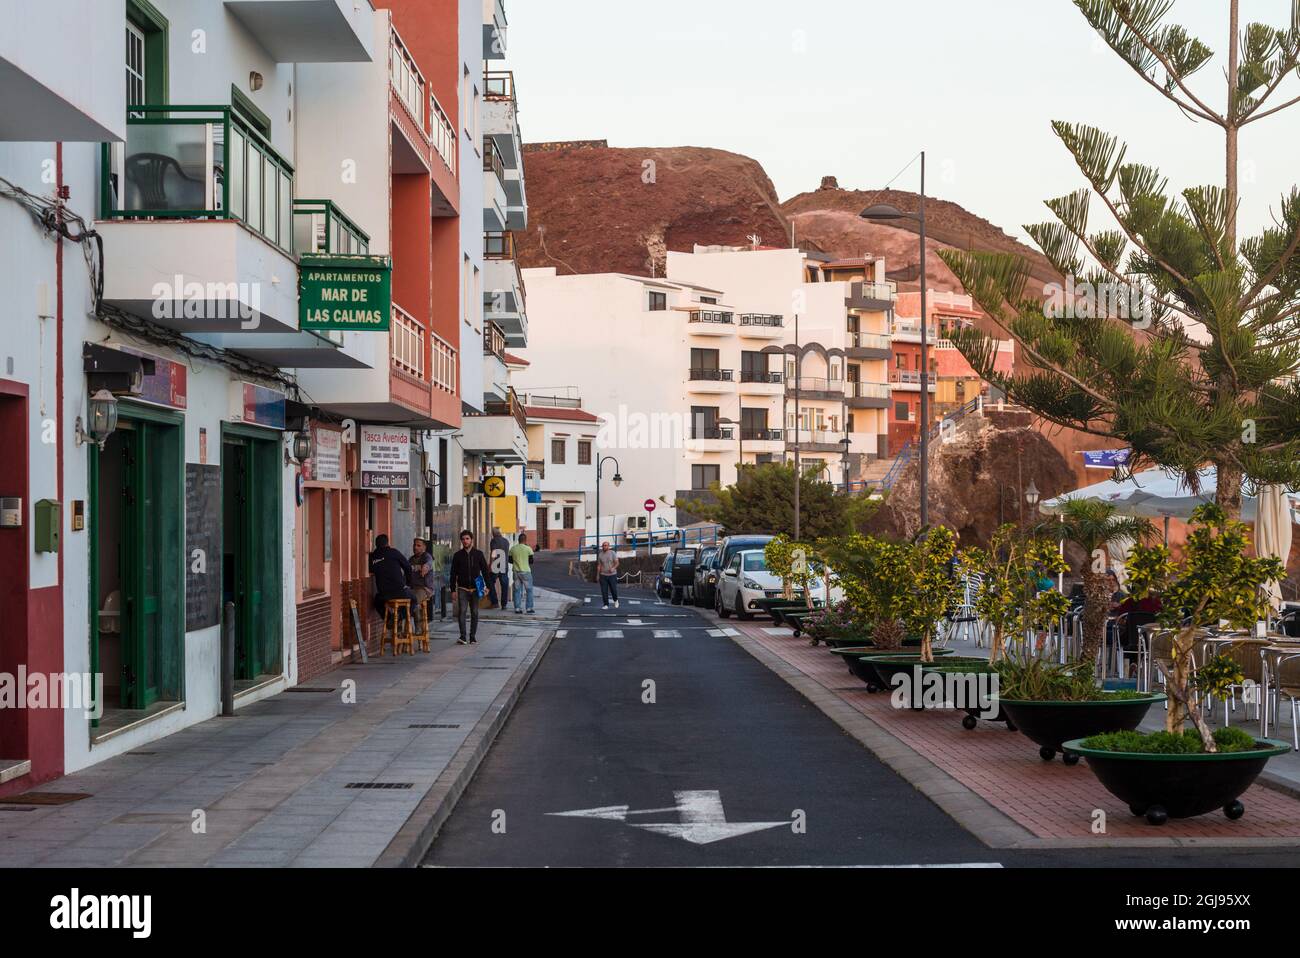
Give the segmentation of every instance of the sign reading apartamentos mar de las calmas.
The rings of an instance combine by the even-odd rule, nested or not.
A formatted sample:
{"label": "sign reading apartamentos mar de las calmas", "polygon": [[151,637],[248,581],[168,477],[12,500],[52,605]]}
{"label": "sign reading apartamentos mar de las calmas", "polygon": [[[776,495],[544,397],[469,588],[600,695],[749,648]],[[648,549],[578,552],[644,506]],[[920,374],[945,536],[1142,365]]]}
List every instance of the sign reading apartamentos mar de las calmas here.
{"label": "sign reading apartamentos mar de las calmas", "polygon": [[391,267],[387,257],[348,256],[324,257],[303,256],[299,265],[300,329],[308,330],[388,331],[390,322],[391,310]]}

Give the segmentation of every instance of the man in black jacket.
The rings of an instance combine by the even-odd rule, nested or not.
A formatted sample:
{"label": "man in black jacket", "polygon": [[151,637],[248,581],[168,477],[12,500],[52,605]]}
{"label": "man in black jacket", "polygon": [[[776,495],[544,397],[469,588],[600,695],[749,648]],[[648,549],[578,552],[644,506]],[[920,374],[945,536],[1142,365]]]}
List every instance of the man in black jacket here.
{"label": "man in black jacket", "polygon": [[390,599],[415,599],[407,584],[411,575],[411,567],[405,556],[399,551],[390,547],[388,536],[382,534],[375,537],[375,547],[369,557],[370,571],[374,578],[376,589],[373,605],[376,612],[383,617],[386,603]]}
{"label": "man in black jacket", "polygon": [[[460,635],[458,644],[477,644],[476,634],[479,618],[479,605],[478,578],[486,586],[490,573],[487,561],[483,553],[474,547],[474,537],[470,531],[466,530],[460,534],[461,549],[452,556],[449,572],[449,586],[456,598],[458,624]],[[470,613],[470,628],[468,640],[466,636],[466,610]]]}

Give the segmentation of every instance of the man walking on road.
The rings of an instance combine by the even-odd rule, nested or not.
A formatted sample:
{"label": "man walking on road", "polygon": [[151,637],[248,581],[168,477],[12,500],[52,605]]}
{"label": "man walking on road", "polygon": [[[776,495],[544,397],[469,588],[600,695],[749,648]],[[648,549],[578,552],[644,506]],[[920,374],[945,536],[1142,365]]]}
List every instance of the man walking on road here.
{"label": "man walking on road", "polygon": [[488,592],[493,608],[505,610],[509,595],[509,553],[511,546],[509,541],[501,532],[500,527],[493,527],[490,543],[491,575],[488,581]]}
{"label": "man walking on road", "polygon": [[[480,588],[486,591],[490,573],[486,559],[481,551],[474,547],[474,537],[470,531],[466,530],[460,534],[461,547],[451,559],[449,578],[456,600],[459,635],[458,644],[475,644],[479,617]],[[470,626],[468,639],[466,635],[466,612],[470,615]]]}
{"label": "man walking on road", "polygon": [[414,595],[407,586],[413,570],[403,554],[390,546],[388,535],[380,534],[374,540],[375,547],[369,558],[369,567],[374,580],[376,589],[373,606],[377,614],[382,618],[385,613],[385,604],[390,599],[405,599],[414,601]]}
{"label": "man walking on road", "polygon": [[619,602],[617,588],[617,575],[619,563],[617,555],[610,547],[609,542],[602,542],[597,561],[597,572],[599,579],[604,609],[608,610],[610,598],[612,594],[615,609],[619,609]]}
{"label": "man walking on road", "polygon": [[521,532],[516,543],[509,551],[514,579],[513,598],[514,613],[521,614],[521,602],[526,591],[527,614],[535,614],[533,577],[532,573],[533,549],[527,545],[527,535]]}

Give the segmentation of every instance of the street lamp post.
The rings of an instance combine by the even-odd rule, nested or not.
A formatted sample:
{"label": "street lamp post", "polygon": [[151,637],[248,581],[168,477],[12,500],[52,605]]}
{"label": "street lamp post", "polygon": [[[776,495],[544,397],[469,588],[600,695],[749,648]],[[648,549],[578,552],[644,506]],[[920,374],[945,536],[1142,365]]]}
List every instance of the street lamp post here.
{"label": "street lamp post", "polygon": [[894,206],[885,204],[874,205],[862,211],[860,217],[872,221],[889,221],[901,219],[913,219],[919,223],[920,248],[920,267],[919,274],[921,323],[920,327],[921,365],[920,385],[921,405],[920,456],[920,523],[922,530],[929,525],[928,500],[929,406],[928,391],[929,384],[927,274],[926,195],[925,173],[926,169],[926,154],[923,150],[920,155],[921,173],[919,208],[916,214],[906,213]]}
{"label": "street lamp post", "polygon": [[842,463],[844,492],[849,494],[849,480],[850,458],[851,439],[847,435],[839,442],[843,446]]}
{"label": "street lamp post", "polygon": [[601,515],[600,508],[600,498],[601,482],[603,475],[603,468],[605,463],[614,462],[615,473],[612,480],[616,487],[621,486],[622,480],[619,463],[614,456],[600,457],[598,453],[596,465],[596,502],[595,529],[596,537],[595,552],[599,556],[601,540],[600,519]]}

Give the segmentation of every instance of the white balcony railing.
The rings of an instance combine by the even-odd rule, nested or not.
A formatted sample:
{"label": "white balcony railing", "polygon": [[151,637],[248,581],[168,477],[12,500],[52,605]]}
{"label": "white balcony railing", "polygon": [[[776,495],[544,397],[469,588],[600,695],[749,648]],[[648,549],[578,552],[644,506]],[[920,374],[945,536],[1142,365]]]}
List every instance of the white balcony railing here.
{"label": "white balcony railing", "polygon": [[458,366],[456,349],[436,334],[431,334],[432,350],[432,371],[431,382],[434,387],[453,394],[457,392],[457,382]]}
{"label": "white balcony railing", "polygon": [[453,175],[457,172],[457,137],[455,127],[432,93],[430,99],[430,115],[432,123],[432,141],[435,149]]}
{"label": "white balcony railing", "polygon": [[397,368],[420,379],[424,379],[424,345],[425,329],[417,320],[394,303],[392,310],[391,339],[392,361]]}
{"label": "white balcony railing", "polygon": [[392,85],[399,98],[414,117],[422,132],[424,128],[425,81],[416,64],[395,30],[391,32],[390,55],[390,76]]}
{"label": "white balcony railing", "polygon": [[890,349],[891,343],[890,337],[883,335],[859,332],[855,333],[851,332],[849,336],[850,347],[855,348],[886,350]]}

